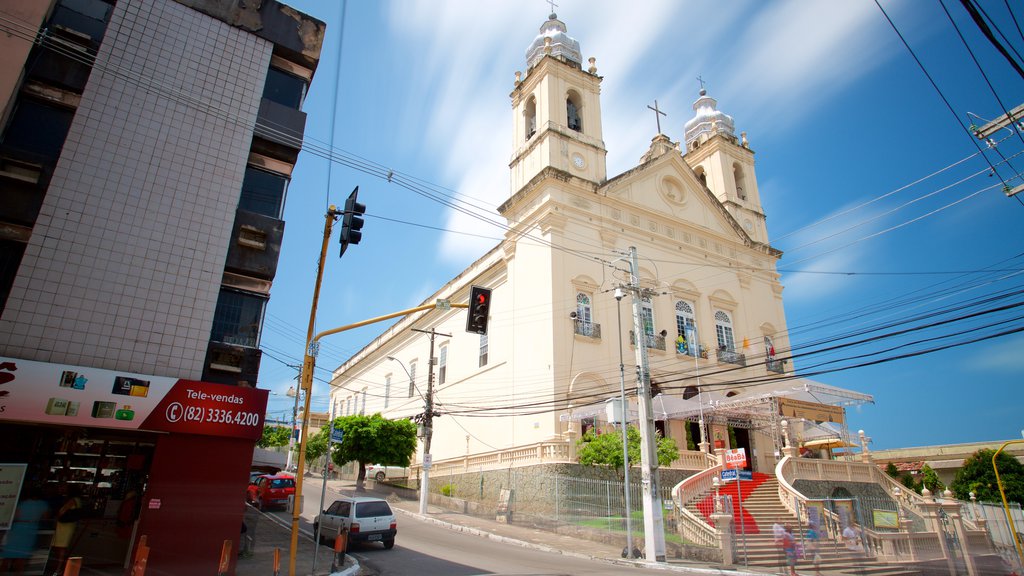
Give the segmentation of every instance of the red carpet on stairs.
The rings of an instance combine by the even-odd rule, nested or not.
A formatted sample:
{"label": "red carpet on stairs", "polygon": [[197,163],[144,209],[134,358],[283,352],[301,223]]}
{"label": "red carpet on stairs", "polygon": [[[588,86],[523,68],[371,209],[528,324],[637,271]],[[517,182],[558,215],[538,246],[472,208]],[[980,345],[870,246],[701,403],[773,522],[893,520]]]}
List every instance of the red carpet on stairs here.
{"label": "red carpet on stairs", "polygon": [[[738,489],[742,489],[742,498],[744,502],[754,490],[768,479],[770,475],[754,472],[751,480],[735,481],[730,481],[722,485],[719,490],[719,494],[731,496],[733,504],[734,532],[739,533],[745,530],[745,534],[756,534],[760,532],[757,523],[746,509],[742,509],[742,522],[741,524],[739,500],[737,496]],[[708,523],[714,526],[714,522],[709,518],[714,511],[714,493],[713,491],[697,504],[697,508]]]}

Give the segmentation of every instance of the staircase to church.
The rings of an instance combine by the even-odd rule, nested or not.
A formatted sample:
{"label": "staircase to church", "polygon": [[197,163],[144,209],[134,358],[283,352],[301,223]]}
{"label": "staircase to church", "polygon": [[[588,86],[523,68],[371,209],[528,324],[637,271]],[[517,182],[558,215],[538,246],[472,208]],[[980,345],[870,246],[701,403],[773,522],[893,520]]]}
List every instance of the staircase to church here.
{"label": "staircase to church", "polygon": [[[719,494],[731,496],[733,504],[733,524],[735,536],[735,562],[746,566],[778,569],[779,573],[785,573],[785,558],[780,547],[775,544],[771,526],[777,521],[792,528],[799,541],[804,542],[803,530],[799,526],[798,519],[781,504],[778,493],[778,481],[774,475],[754,473],[752,480],[732,481],[721,486]],[[920,573],[914,570],[880,563],[873,558],[849,551],[838,536],[834,539],[822,534],[818,548],[820,558],[819,567],[823,574],[855,574],[869,576],[914,576]],[[714,508],[713,492],[686,507],[709,524],[714,525],[710,517]],[[797,569],[800,574],[815,573],[811,554],[806,554],[798,561]],[[737,494],[742,491],[742,503]]]}

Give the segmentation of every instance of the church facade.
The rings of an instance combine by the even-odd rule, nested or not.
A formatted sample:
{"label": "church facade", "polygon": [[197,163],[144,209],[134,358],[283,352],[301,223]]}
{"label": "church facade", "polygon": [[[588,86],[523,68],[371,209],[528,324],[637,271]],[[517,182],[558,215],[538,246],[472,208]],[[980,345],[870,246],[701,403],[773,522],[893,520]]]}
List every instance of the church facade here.
{"label": "church facade", "polygon": [[[440,309],[404,317],[334,371],[331,396],[332,416],[380,412],[387,418],[415,417],[432,428],[430,451],[434,465],[484,466],[572,459],[572,446],[587,430],[604,431],[618,420],[609,408],[624,387],[631,421],[637,418],[637,346],[646,347],[657,431],[676,440],[681,458],[675,466],[700,470],[708,464],[700,453],[719,448],[744,448],[752,469],[769,472],[781,455],[783,419],[832,422],[834,433],[847,438],[842,406],[870,401],[872,397],[794,378],[777,264],[782,253],[770,245],[755,172],[755,156],[744,133],[736,135],[734,122],[702,88],[678,144],[659,132],[635,168],[608,178],[600,99],[602,81],[593,58],[584,63],[578,42],[568,35],[565,24],[552,14],[526,51],[526,73],[517,73],[511,96],[513,131],[509,198],[497,209],[509,225],[504,240],[425,301],[467,302],[472,285],[493,290],[487,335],[467,333],[464,309]],[[636,323],[630,293],[615,292],[635,281],[640,287]],[[639,267],[632,271],[626,255],[635,247]],[[413,466],[423,463],[420,449]]]}

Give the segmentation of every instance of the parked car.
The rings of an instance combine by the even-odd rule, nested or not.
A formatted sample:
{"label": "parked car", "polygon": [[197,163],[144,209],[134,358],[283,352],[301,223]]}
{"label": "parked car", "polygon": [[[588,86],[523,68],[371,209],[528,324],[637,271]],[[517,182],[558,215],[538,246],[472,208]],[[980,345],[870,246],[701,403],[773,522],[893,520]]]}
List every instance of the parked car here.
{"label": "parked car", "polygon": [[335,501],[314,520],[314,531],[320,529],[320,542],[331,542],[341,528],[348,528],[348,542],[382,542],[385,549],[393,549],[397,531],[395,514],[386,500],[372,497],[344,497]]}
{"label": "parked car", "polygon": [[247,502],[260,509],[277,506],[284,508],[287,507],[289,496],[295,493],[295,480],[293,476],[284,474],[273,475],[269,474],[264,474],[256,477],[247,488],[246,498]]}
{"label": "parked car", "polygon": [[379,482],[383,482],[387,478],[408,478],[408,468],[399,466],[388,466],[377,464],[370,464],[365,467],[366,473],[366,478],[372,478]]}

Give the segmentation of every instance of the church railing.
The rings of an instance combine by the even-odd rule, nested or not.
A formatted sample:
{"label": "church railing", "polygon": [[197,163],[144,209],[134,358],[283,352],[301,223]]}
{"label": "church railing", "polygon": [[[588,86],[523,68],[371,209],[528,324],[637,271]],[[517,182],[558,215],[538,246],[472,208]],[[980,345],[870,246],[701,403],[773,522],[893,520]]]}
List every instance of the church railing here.
{"label": "church railing", "polygon": [[742,366],[746,366],[746,362],[745,355],[736,351],[722,348],[717,350],[717,358],[719,362],[734,364]]}
{"label": "church railing", "polygon": [[[666,349],[666,337],[659,334],[644,334],[643,340],[646,347],[650,349],[655,349],[665,351]],[[630,344],[635,347],[636,344],[636,337],[635,332],[631,330],[630,333]]]}
{"label": "church railing", "polygon": [[713,547],[720,546],[720,540],[714,528],[687,508],[688,504],[699,500],[710,494],[714,487],[714,479],[718,477],[722,469],[721,464],[706,469],[685,479],[676,485],[672,491],[675,506],[679,513],[679,530],[682,537],[699,545]]}
{"label": "church railing", "polygon": [[785,361],[781,360],[766,360],[765,363],[766,369],[770,372],[781,374],[785,374]]}

